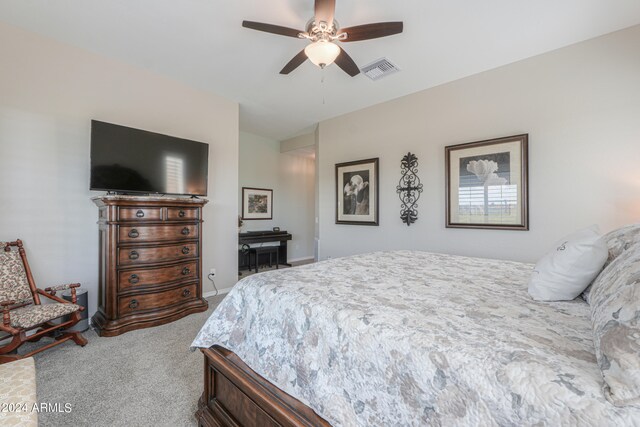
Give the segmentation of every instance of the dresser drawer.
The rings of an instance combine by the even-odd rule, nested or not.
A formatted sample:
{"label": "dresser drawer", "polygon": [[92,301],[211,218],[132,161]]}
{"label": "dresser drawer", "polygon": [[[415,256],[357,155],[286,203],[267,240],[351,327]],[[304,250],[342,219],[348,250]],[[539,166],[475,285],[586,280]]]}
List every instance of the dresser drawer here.
{"label": "dresser drawer", "polygon": [[195,260],[176,265],[123,271],[119,271],[118,276],[118,287],[120,291],[129,291],[144,287],[156,287],[179,281],[192,281],[199,277],[198,264]]}
{"label": "dresser drawer", "polygon": [[172,221],[179,220],[195,220],[199,219],[199,208],[176,208],[168,207],[167,210],[167,219]]}
{"label": "dresser drawer", "polygon": [[171,261],[176,261],[181,259],[198,257],[198,245],[195,243],[180,244],[167,246],[118,248],[118,261],[120,266]]}
{"label": "dresser drawer", "polygon": [[158,221],[162,220],[162,212],[161,208],[149,208],[145,207],[137,208],[129,208],[120,207],[118,210],[118,221]]}
{"label": "dresser drawer", "polygon": [[167,307],[193,300],[197,298],[196,291],[197,287],[196,284],[191,284],[164,291],[146,294],[131,295],[124,297],[119,297],[118,302],[118,311],[121,316]]}
{"label": "dresser drawer", "polygon": [[138,226],[119,226],[119,242],[158,241],[172,241],[184,239],[198,239],[198,225],[188,224],[183,225],[150,225],[146,226],[142,225]]}

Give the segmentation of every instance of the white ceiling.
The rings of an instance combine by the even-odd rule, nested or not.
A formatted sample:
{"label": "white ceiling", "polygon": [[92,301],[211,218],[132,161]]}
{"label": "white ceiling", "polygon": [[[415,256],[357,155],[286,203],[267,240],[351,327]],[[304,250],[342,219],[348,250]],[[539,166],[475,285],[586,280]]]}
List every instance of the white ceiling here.
{"label": "white ceiling", "polygon": [[342,45],[360,66],[385,56],[401,68],[401,72],[375,82],[361,75],[351,78],[334,65],[323,71],[307,62],[288,76],[279,75],[279,70],[305,46],[305,41],[241,28],[243,18],[301,29],[313,14],[313,0],[54,0],[0,0],[0,20],[83,48],[128,62],[237,101],[240,105],[242,130],[281,140],[302,133],[319,121],[401,96],[640,23],[640,0],[337,0],[336,18],[342,27],[374,22],[403,20],[404,34],[369,41],[348,43]]}

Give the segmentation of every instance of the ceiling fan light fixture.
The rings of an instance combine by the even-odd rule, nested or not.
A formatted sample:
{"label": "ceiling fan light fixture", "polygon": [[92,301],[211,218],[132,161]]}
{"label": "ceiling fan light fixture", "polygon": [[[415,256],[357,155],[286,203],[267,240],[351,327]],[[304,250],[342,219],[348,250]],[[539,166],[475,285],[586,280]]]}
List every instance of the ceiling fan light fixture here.
{"label": "ceiling fan light fixture", "polygon": [[241,23],[243,27],[259,31],[306,40],[309,44],[292,58],[279,73],[286,76],[296,69],[308,59],[315,65],[322,68],[335,62],[337,66],[352,78],[362,72],[349,54],[343,50],[337,42],[354,42],[379,38],[398,34],[403,32],[403,22],[380,22],[353,26],[344,28],[339,25],[335,18],[336,0],[314,0],[314,16],[307,21],[304,31],[282,26],[246,20]]}
{"label": "ceiling fan light fixture", "polygon": [[329,41],[323,40],[319,40],[308,45],[304,50],[305,54],[312,63],[322,68],[333,63],[340,53],[340,48],[335,44]]}

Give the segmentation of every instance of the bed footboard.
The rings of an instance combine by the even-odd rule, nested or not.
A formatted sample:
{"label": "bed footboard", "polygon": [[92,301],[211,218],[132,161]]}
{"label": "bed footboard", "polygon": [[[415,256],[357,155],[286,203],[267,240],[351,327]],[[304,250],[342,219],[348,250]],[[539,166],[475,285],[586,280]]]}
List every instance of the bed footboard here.
{"label": "bed footboard", "polygon": [[232,427],[302,426],[317,426],[330,427],[329,423],[319,416],[310,408],[281,390],[253,371],[234,353],[220,346],[214,346],[208,349],[201,350],[204,355],[204,391],[198,405],[196,416],[199,426],[212,427]]}

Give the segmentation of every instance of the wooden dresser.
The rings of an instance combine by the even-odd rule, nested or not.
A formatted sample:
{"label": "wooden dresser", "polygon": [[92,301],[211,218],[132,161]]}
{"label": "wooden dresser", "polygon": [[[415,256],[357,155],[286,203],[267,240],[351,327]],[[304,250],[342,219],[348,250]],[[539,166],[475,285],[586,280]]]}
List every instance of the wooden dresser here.
{"label": "wooden dresser", "polygon": [[107,195],[92,198],[93,202],[99,207],[99,241],[100,249],[98,309],[91,320],[101,336],[115,336],[131,330],[155,326],[173,321],[192,313],[205,311],[209,304],[202,298],[201,263],[202,208],[208,201],[200,199],[169,197]]}

